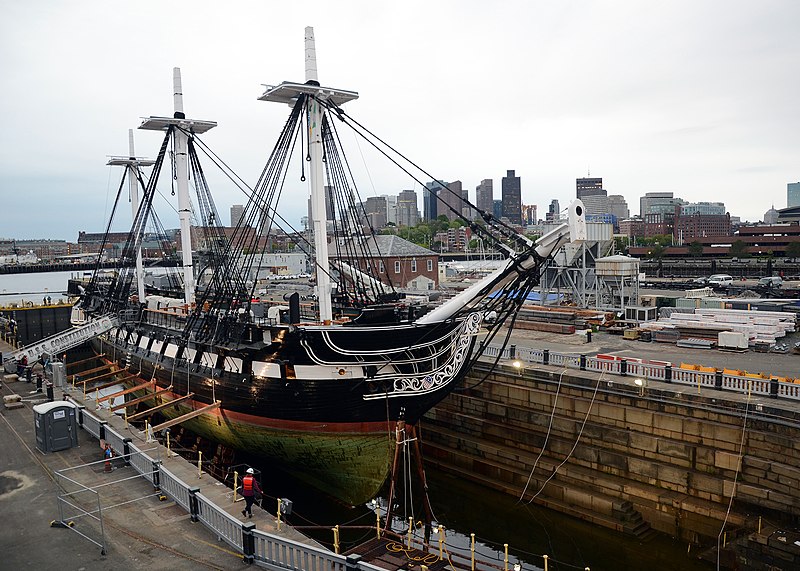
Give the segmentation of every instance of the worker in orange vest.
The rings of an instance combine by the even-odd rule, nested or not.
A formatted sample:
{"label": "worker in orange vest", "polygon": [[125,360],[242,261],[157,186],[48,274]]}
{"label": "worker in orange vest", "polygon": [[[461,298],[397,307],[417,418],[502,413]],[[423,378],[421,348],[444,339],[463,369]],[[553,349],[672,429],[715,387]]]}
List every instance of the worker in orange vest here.
{"label": "worker in orange vest", "polygon": [[259,486],[259,485],[254,476],[254,472],[253,468],[247,468],[245,476],[242,481],[242,494],[246,502],[246,506],[244,510],[242,510],[242,515],[252,518],[252,507],[256,494],[261,494],[263,493]]}

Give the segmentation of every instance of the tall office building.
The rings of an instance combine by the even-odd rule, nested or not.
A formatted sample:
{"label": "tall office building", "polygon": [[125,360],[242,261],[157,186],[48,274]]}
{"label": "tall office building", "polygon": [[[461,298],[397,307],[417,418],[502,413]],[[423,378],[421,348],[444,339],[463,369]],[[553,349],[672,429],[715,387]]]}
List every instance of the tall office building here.
{"label": "tall office building", "polygon": [[522,205],[522,221],[524,225],[532,225],[537,224],[537,205]]}
{"label": "tall office building", "polygon": [[503,216],[502,205],[502,200],[497,199],[493,200],[493,204],[492,213],[495,218],[499,220]]}
{"label": "tall office building", "polygon": [[444,212],[439,205],[439,197],[442,190],[448,183],[441,180],[435,180],[425,184],[425,188],[423,190],[423,217],[425,221],[435,220],[439,214]]}
{"label": "tall office building", "polygon": [[448,220],[452,221],[459,218],[462,214],[463,207],[467,205],[464,201],[465,197],[465,192],[461,181],[454,181],[439,190],[439,199],[438,209],[439,215],[443,215],[447,216]]}
{"label": "tall office building", "polygon": [[726,209],[724,203],[720,202],[698,202],[696,203],[685,203],[680,206],[680,211],[681,215],[715,215],[720,216],[726,214]]}
{"label": "tall office building", "polygon": [[553,199],[548,207],[548,211],[546,214],[546,221],[556,221],[560,219],[560,205],[558,199]]}
{"label": "tall office building", "polygon": [[400,226],[416,226],[419,222],[419,212],[417,204],[417,194],[412,190],[404,190],[399,193],[397,201],[397,224]]}
{"label": "tall office building", "polygon": [[235,204],[230,207],[230,227],[237,227],[240,223],[242,219],[244,212],[244,206],[240,204]]}
{"label": "tall office building", "polygon": [[613,215],[618,221],[626,219],[630,217],[629,208],[623,195],[608,195],[608,201],[609,213]]}
{"label": "tall office building", "polygon": [[476,188],[476,207],[484,211],[491,213],[493,210],[493,203],[494,199],[493,194],[493,179],[484,179]]}
{"label": "tall office building", "polygon": [[659,214],[669,216],[674,216],[675,206],[679,206],[686,203],[686,201],[674,197],[672,192],[649,192],[640,198],[640,217],[644,219],[647,215],[654,214]]}
{"label": "tall office building", "polygon": [[607,196],[607,192],[603,188],[602,178],[578,178],[576,181],[576,196],[579,200],[589,196]]}
{"label": "tall office building", "polygon": [[791,207],[800,206],[800,182],[793,183],[787,183],[787,207]]}
{"label": "tall office building", "polygon": [[502,178],[501,187],[502,192],[501,196],[502,200],[503,216],[507,218],[511,223],[518,224],[522,224],[521,180],[519,176],[515,176],[515,170],[508,170],[506,176]]}
{"label": "tall office building", "polygon": [[369,226],[374,229],[378,230],[386,226],[387,222],[387,202],[385,197],[374,197],[368,197],[364,205],[364,211],[366,215]]}

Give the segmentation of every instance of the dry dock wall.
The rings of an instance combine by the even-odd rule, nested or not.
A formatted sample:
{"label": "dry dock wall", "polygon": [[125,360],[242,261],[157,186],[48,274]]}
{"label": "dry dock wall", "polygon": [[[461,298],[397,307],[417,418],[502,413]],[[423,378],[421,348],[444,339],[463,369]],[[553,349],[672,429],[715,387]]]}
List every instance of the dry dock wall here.
{"label": "dry dock wall", "polygon": [[800,415],[789,405],[764,397],[757,399],[705,389],[700,395],[695,388],[652,382],[646,387],[635,387],[630,379],[543,367],[522,371],[503,365],[490,372],[488,366],[478,365],[464,383],[465,390],[453,393],[425,417],[423,427],[426,461],[481,484],[540,503],[595,523],[636,535],[646,533],[647,527],[695,543],[718,537],[733,492],[735,496],[725,530],[741,531],[756,528],[759,515],[790,524],[800,520]]}

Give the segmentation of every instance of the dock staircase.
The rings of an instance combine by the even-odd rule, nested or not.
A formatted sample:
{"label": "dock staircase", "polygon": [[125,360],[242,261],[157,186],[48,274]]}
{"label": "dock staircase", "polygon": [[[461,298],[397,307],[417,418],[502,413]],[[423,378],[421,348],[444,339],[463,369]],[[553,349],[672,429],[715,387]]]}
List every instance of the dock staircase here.
{"label": "dock staircase", "polygon": [[15,366],[24,356],[31,365],[45,354],[58,355],[118,326],[120,322],[118,316],[114,314],[106,314],[81,325],[62,331],[21,349],[14,351],[7,360],[6,367]]}
{"label": "dock staircase", "polygon": [[646,522],[640,512],[636,510],[632,502],[626,500],[613,503],[612,515],[623,524],[623,532],[627,534],[635,537],[642,542],[646,542],[655,537],[658,533],[651,528],[650,524]]}

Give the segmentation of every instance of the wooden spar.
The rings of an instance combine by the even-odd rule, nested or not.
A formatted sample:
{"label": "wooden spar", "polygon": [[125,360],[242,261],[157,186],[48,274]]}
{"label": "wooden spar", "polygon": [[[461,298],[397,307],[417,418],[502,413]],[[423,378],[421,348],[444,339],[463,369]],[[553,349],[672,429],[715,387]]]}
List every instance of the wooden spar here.
{"label": "wooden spar", "polygon": [[131,388],[101,397],[96,400],[98,403],[131,393],[140,390],[155,386],[155,381],[148,381],[148,382],[135,386]]}
{"label": "wooden spar", "polygon": [[426,515],[425,527],[426,543],[429,539],[433,518],[433,512],[428,492],[428,488],[425,471],[424,470],[422,454],[420,444],[420,440],[415,425],[409,426],[409,439],[413,440],[414,446],[414,451],[418,474],[423,489],[424,497],[424,507]]}
{"label": "wooden spar", "polygon": [[100,375],[76,382],[76,384],[84,384],[101,380],[123,372],[127,370],[127,368],[111,371]]}
{"label": "wooden spar", "polygon": [[131,379],[136,378],[136,374],[130,374],[120,379],[116,379],[105,383],[101,385],[95,386],[88,389],[88,392],[103,390],[124,382],[130,381]]}
{"label": "wooden spar", "polygon": [[102,365],[89,370],[81,371],[70,376],[70,381],[74,380],[75,377],[98,372],[102,370],[108,369],[114,365],[113,363],[109,363]]}
{"label": "wooden spar", "polygon": [[109,409],[111,412],[139,404],[146,401],[157,397],[162,395],[167,392],[171,391],[171,385],[165,389],[161,389],[157,391],[138,398],[127,401],[119,405],[115,405]]}
{"label": "wooden spar", "polygon": [[[176,404],[190,398],[195,394],[190,393],[189,394],[153,407],[144,411],[128,416],[128,421],[132,422],[151,415],[170,406],[171,405]],[[155,395],[148,395],[145,399],[153,397]]]}
{"label": "wooden spar", "polygon": [[220,407],[222,401],[217,401],[214,403],[206,406],[202,408],[183,415],[174,419],[152,427],[149,429],[154,433],[166,429],[201,415],[212,410]]}
{"label": "wooden spar", "polygon": [[396,444],[391,474],[390,487],[387,504],[387,511],[384,530],[386,531],[391,530],[391,526],[393,511],[393,502],[398,472],[399,456],[401,448],[403,444],[405,429],[405,420],[398,420],[396,426]]}
{"label": "wooden spar", "polygon": [[98,355],[73,362],[66,363],[67,368],[76,366],[87,362],[94,361],[105,356],[105,352]]}

